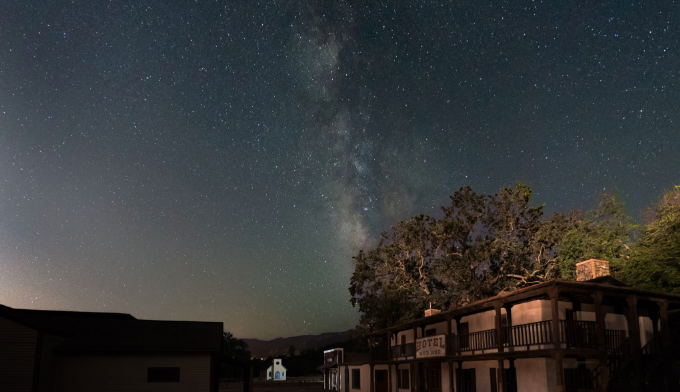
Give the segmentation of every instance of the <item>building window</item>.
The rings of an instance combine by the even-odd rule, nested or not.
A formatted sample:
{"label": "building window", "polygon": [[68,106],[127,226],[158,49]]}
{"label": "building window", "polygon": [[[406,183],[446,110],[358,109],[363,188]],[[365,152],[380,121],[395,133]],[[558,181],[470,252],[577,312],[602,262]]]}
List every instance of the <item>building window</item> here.
{"label": "building window", "polygon": [[[441,390],[441,384],[440,386],[441,376],[441,370],[438,366],[436,367],[424,367],[425,377],[425,390]],[[440,365],[437,362],[436,365]]]}
{"label": "building window", "polygon": [[360,375],[360,369],[352,369],[352,389],[359,389],[361,388]]}
{"label": "building window", "polygon": [[180,367],[149,367],[147,374],[147,382],[180,382]]}
{"label": "building window", "polygon": [[409,378],[409,370],[407,369],[400,369],[400,374],[398,386],[399,389],[410,389]]}
{"label": "building window", "polygon": [[476,392],[476,379],[475,368],[469,369],[461,369],[461,392]]}
{"label": "building window", "polygon": [[425,336],[427,337],[431,336],[435,336],[436,334],[436,329],[434,328],[430,329],[427,329],[425,332]]}

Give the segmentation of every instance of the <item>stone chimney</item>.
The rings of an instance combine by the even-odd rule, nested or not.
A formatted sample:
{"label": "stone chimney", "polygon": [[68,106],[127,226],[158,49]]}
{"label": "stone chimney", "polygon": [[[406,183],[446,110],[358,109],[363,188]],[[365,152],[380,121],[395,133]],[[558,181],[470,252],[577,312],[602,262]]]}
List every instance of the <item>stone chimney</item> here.
{"label": "stone chimney", "polygon": [[583,261],[576,264],[577,281],[585,281],[604,276],[609,276],[609,262],[605,260],[589,259],[590,260]]}
{"label": "stone chimney", "polygon": [[426,309],[425,312],[425,317],[428,317],[437,314],[441,312],[441,310],[437,309],[432,309],[432,304],[430,301],[430,309]]}

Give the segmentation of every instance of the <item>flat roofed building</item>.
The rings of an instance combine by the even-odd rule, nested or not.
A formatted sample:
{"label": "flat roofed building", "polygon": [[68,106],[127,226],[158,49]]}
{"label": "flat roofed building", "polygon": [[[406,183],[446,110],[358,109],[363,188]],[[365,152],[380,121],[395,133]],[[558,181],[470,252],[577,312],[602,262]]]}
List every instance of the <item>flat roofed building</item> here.
{"label": "flat roofed building", "polygon": [[223,325],[219,322],[196,322],[139,320],[128,314],[31,310],[12,308],[0,305],[0,391],[75,391],[84,390],[111,391],[131,390],[144,391],[171,391],[175,390],[218,391],[218,367],[222,341]]}

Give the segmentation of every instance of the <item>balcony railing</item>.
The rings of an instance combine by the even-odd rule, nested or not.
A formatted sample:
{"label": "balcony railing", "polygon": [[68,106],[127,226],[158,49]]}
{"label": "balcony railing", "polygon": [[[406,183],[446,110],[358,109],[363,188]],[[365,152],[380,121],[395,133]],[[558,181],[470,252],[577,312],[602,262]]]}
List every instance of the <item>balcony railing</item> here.
{"label": "balcony railing", "polygon": [[392,357],[393,359],[409,357],[415,356],[415,343],[405,343],[407,344],[397,345],[391,347],[392,351]]}
{"label": "balcony railing", "polygon": [[626,330],[611,330],[605,329],[605,346],[608,353],[612,354],[619,348],[626,338]]}
{"label": "balcony railing", "polygon": [[527,350],[530,345],[552,344],[552,321],[544,321],[518,325],[509,328],[507,327],[503,328],[506,339],[504,342],[504,346],[511,346],[515,347],[520,346],[527,346]]}
{"label": "balcony railing", "polygon": [[597,330],[596,323],[591,321],[572,321],[560,320],[560,325],[561,341],[567,344],[567,347],[586,348],[597,348]]}
{"label": "balcony railing", "polygon": [[[552,320],[543,321],[512,326],[513,327],[503,327],[501,337],[503,347],[525,347],[528,351],[533,346],[540,346],[553,343],[552,334]],[[459,355],[464,352],[476,352],[498,348],[496,329],[490,329],[461,335],[453,334],[446,344],[448,356]],[[560,320],[560,340],[569,348],[586,348],[597,349],[597,330],[595,322],[585,321],[572,321]],[[605,346],[608,352],[615,355],[626,338],[625,330],[605,330]],[[414,342],[390,347],[390,360],[416,356]],[[381,347],[374,350],[374,360],[384,360],[387,355],[387,349]]]}

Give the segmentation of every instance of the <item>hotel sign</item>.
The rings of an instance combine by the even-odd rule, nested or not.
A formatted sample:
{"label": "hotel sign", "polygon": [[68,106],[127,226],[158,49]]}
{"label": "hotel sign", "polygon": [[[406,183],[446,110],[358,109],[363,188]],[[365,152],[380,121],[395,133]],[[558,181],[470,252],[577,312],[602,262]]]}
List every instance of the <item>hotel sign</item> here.
{"label": "hotel sign", "polygon": [[441,335],[432,336],[420,338],[416,340],[416,358],[440,357],[446,355],[446,348],[445,344],[446,340],[446,335],[443,334]]}

